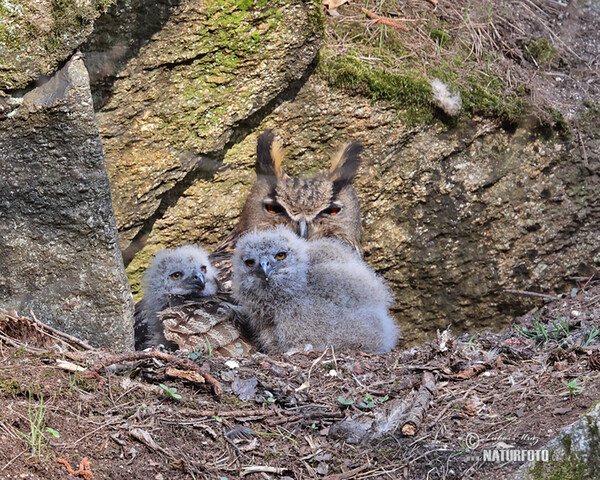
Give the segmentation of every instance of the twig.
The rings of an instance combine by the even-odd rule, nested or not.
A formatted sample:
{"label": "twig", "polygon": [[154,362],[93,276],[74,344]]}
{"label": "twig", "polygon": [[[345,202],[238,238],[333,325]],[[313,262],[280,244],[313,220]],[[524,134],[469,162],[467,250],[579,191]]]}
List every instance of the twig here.
{"label": "twig", "polygon": [[272,473],[280,475],[284,473],[286,469],[277,467],[265,466],[249,466],[247,467],[243,467],[241,473],[241,477],[254,473],[259,473],[261,472]]}
{"label": "twig", "polygon": [[268,419],[266,423],[271,426],[274,426],[283,424],[292,423],[303,420],[311,420],[319,418],[342,418],[346,415],[340,412],[314,412],[309,414],[303,415],[298,415],[269,420]]}
{"label": "twig", "polygon": [[404,31],[408,31],[408,28],[406,26],[398,22],[405,21],[417,21],[412,19],[393,19],[381,16],[374,13],[364,8],[361,8],[361,11],[368,17],[372,19],[377,23],[388,26],[395,29]]}
{"label": "twig", "polygon": [[419,428],[423,419],[430,402],[437,392],[434,374],[428,372],[424,372],[422,378],[422,383],[412,408],[401,430],[402,434],[409,436],[413,436]]}
{"label": "twig", "polygon": [[32,316],[31,320],[43,329],[47,330],[54,334],[64,338],[71,342],[75,343],[86,350],[95,350],[95,348],[83,340],[68,334],[60,331],[50,326],[43,323],[37,319],[33,311],[30,312]]}
{"label": "twig", "polygon": [[184,415],[203,417],[239,417],[270,416],[274,416],[279,413],[275,410],[266,410],[262,409],[248,410],[237,410],[227,411],[207,410],[181,409],[178,409],[177,413]]}
{"label": "twig", "polygon": [[553,301],[557,300],[560,298],[558,296],[543,294],[540,293],[521,290],[505,289],[504,292],[513,294],[538,297]]}
{"label": "twig", "polygon": [[0,339],[16,348],[22,348],[27,351],[33,353],[48,353],[49,350],[30,346],[18,341],[0,333]]}
{"label": "twig", "polygon": [[12,463],[20,457],[25,453],[28,451],[26,450],[24,451],[23,451],[8,462],[5,466],[0,469],[0,472],[4,470]]}
{"label": "twig", "polygon": [[323,480],[344,480],[352,478],[359,473],[363,471],[369,467],[370,463],[368,463],[356,468],[343,473],[331,475],[324,477],[323,476]]}
{"label": "twig", "polygon": [[153,350],[146,352],[132,352],[115,355],[99,362],[90,369],[90,373],[97,372],[111,365],[126,362],[155,358],[175,365],[185,369],[192,370],[204,376],[206,380],[213,388],[215,395],[221,395],[223,391],[222,387],[218,381],[211,375],[203,370],[195,363],[189,360],[177,357],[173,355]]}

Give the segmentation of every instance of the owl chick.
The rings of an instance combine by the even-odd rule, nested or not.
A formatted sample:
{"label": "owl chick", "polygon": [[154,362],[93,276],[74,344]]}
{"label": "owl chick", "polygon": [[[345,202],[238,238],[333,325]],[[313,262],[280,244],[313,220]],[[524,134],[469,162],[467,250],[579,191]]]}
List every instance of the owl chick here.
{"label": "owl chick", "polygon": [[245,202],[239,222],[229,236],[222,241],[211,255],[211,260],[219,272],[219,278],[227,288],[231,277],[231,257],[238,239],[246,232],[269,229],[282,224],[303,238],[310,239],[329,237],[339,239],[352,247],[362,257],[362,249],[360,241],[361,225],[359,204],[352,182],[356,175],[360,164],[361,145],[354,142],[348,144],[338,151],[331,161],[330,170],[311,177],[291,177],[284,172],[281,165],[284,156],[272,130],[267,130],[258,137],[256,168],[257,180]]}
{"label": "owl chick", "polygon": [[216,270],[212,266],[209,261],[207,252],[200,246],[184,246],[171,250],[162,250],[154,258],[143,278],[145,296],[135,305],[134,321],[135,349],[140,350],[161,344],[171,349],[176,349],[177,345],[167,341],[165,337],[163,323],[159,313],[169,307],[172,298],[177,297],[193,298],[210,296],[216,294],[217,290]]}
{"label": "owl chick", "polygon": [[[342,253],[343,261],[332,254],[329,259],[321,255],[315,256],[310,242],[297,236],[287,228],[281,226],[273,229],[248,233],[239,240],[232,260],[233,268],[233,297],[245,310],[259,347],[267,353],[283,352],[310,344],[316,349],[323,349],[330,345],[339,350],[357,349],[369,352],[387,352],[394,348],[398,337],[398,330],[387,311],[393,299],[383,283],[358,255],[348,258],[348,252]],[[336,242],[328,246],[347,248]],[[311,256],[318,259],[315,263],[311,263]]]}

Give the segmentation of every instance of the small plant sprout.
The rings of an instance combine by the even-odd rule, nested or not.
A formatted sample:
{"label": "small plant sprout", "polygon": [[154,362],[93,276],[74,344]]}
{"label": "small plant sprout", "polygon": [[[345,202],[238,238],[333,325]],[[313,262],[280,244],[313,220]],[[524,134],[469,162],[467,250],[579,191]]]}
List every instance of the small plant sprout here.
{"label": "small plant sprout", "polygon": [[371,409],[377,406],[377,403],[384,403],[388,401],[389,400],[389,396],[387,395],[379,399],[377,399],[373,397],[368,393],[366,393],[365,396],[364,400],[359,403],[362,408],[366,408]]}
{"label": "small plant sprout", "polygon": [[212,358],[212,350],[208,337],[206,337],[206,350],[208,357],[208,358]]}
{"label": "small plant sprout", "polygon": [[351,399],[347,399],[340,395],[340,396],[337,397],[337,402],[344,406],[349,406],[353,404],[355,402]]}
{"label": "small plant sprout", "polygon": [[41,394],[40,397],[39,405],[35,410],[32,406],[32,398],[31,391],[29,391],[29,397],[28,414],[30,430],[29,435],[19,431],[17,433],[28,442],[31,452],[36,455],[41,456],[49,441],[45,436],[46,433],[55,438],[59,438],[60,434],[54,429],[45,426],[45,410],[43,402],[43,397]]}
{"label": "small plant sprout", "polygon": [[588,332],[585,333],[587,333],[587,337],[584,343],[584,346],[588,346],[592,344],[596,338],[600,335],[600,328],[594,327]]}
{"label": "small plant sprout", "polygon": [[579,385],[578,380],[579,379],[573,379],[569,382],[563,382],[564,385],[568,388],[568,392],[569,398],[572,398],[573,396],[582,392],[584,388],[583,386]]}
{"label": "small plant sprout", "polygon": [[552,341],[559,342],[566,339],[570,336],[570,331],[568,321],[558,316],[557,320],[548,325],[542,324],[538,319],[534,320],[532,329],[531,330],[526,327],[522,327],[514,323],[513,326],[519,335],[532,340],[539,344],[544,344]]}
{"label": "small plant sprout", "polygon": [[167,387],[167,386],[163,384],[159,384],[160,387],[164,389],[167,397],[169,398],[173,398],[178,400],[182,398],[182,396],[181,395],[177,393],[177,389],[174,387]]}

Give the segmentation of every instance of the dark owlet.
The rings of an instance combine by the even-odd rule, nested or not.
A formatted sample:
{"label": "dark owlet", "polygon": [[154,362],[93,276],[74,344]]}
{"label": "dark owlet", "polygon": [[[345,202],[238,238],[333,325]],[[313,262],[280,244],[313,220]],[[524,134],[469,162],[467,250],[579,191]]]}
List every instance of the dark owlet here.
{"label": "dark owlet", "polygon": [[140,350],[161,344],[174,350],[177,346],[165,338],[163,322],[159,313],[169,307],[173,298],[183,298],[208,297],[216,294],[217,288],[216,271],[210,264],[207,253],[202,247],[194,246],[185,246],[172,250],[161,250],[152,261],[143,278],[144,290],[144,298],[136,304],[134,318],[135,349]]}
{"label": "dark owlet", "polygon": [[223,240],[211,256],[211,260],[219,272],[219,278],[228,288],[231,275],[231,258],[237,241],[245,232],[269,229],[279,225],[283,225],[304,239],[314,239],[328,237],[336,238],[349,245],[362,257],[362,250],[360,241],[361,227],[359,203],[352,182],[356,175],[360,162],[359,156],[362,149],[359,143],[350,143],[340,150],[331,161],[330,171],[311,177],[292,177],[286,174],[281,167],[282,151],[271,130],[267,130],[258,137],[256,168],[257,180],[246,200],[239,222],[229,236]]}

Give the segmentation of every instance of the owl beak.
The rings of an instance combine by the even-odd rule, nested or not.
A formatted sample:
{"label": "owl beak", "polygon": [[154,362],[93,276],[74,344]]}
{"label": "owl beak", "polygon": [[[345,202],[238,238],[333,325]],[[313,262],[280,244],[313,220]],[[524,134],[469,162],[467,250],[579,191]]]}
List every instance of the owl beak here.
{"label": "owl beak", "polygon": [[200,272],[193,272],[193,273],[188,283],[189,283],[192,288],[199,290],[203,290],[205,286],[205,280],[204,275]]}
{"label": "owl beak", "polygon": [[308,228],[307,223],[305,219],[301,219],[298,223],[298,232],[297,232],[300,237],[305,239],[307,238]]}
{"label": "owl beak", "polygon": [[270,277],[274,270],[273,266],[272,266],[267,258],[264,257],[260,259],[260,264],[262,271],[265,275],[265,279],[268,283]]}

